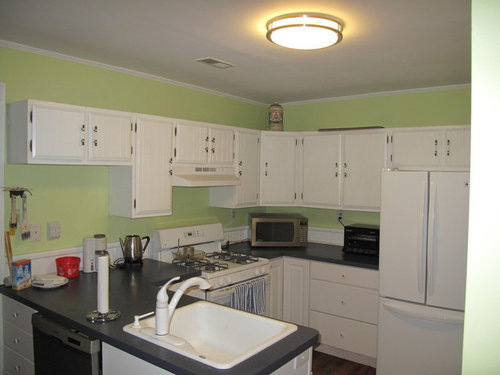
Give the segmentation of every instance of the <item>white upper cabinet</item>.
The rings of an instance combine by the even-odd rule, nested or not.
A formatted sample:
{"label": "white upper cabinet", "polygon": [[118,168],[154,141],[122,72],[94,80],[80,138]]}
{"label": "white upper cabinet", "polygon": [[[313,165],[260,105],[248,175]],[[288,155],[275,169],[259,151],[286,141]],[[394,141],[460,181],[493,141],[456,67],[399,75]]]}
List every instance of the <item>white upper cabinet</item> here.
{"label": "white upper cabinet", "polygon": [[235,129],[235,154],[234,167],[236,174],[240,181],[240,184],[235,186],[210,187],[210,205],[214,207],[237,208],[258,206],[259,182],[259,131],[247,129]]}
{"label": "white upper cabinet", "polygon": [[54,103],[25,100],[25,101],[8,104],[7,116],[8,120],[8,163],[45,164],[84,164],[86,157],[86,128],[86,112],[84,107]]}
{"label": "white upper cabinet", "polygon": [[132,116],[124,112],[110,111],[56,103],[29,100],[8,104],[8,162],[13,163],[44,164],[87,164],[110,165],[131,165],[132,159]]}
{"label": "white upper cabinet", "polygon": [[109,200],[109,214],[133,218],[168,215],[172,215],[172,140],[174,120],[155,116],[139,115],[135,120],[134,129],[136,137],[133,167],[110,167],[109,172],[110,179]]}
{"label": "white upper cabinet", "polygon": [[262,131],[261,136],[260,184],[260,203],[262,206],[291,205],[295,205],[297,197],[297,189],[296,187],[298,174],[301,169],[301,158],[298,151],[299,140],[301,137],[298,133],[290,132],[282,132]]}
{"label": "white upper cabinet", "polygon": [[384,130],[361,130],[359,131],[346,132],[341,136],[343,137],[342,148],[342,185],[343,209],[350,209],[372,211],[380,210],[380,196],[381,174],[382,169],[386,167],[387,154],[386,152],[387,132]]}
{"label": "white upper cabinet", "polygon": [[183,164],[208,164],[220,166],[232,166],[234,155],[234,130],[230,127],[212,125],[191,121],[181,120],[175,125],[174,148],[174,163]]}
{"label": "white upper cabinet", "polygon": [[334,133],[305,133],[303,137],[303,182],[302,205],[310,207],[333,208],[339,208],[341,205],[341,134],[336,132]]}
{"label": "white upper cabinet", "polygon": [[103,164],[129,164],[132,162],[132,138],[134,115],[129,113],[123,112],[104,110],[92,109],[87,112],[88,116],[88,160],[92,163]]}
{"label": "white upper cabinet", "polygon": [[390,163],[392,168],[415,170],[468,170],[470,163],[470,126],[443,126],[441,127],[424,127],[402,128],[394,129],[390,131],[390,138],[391,150]]}

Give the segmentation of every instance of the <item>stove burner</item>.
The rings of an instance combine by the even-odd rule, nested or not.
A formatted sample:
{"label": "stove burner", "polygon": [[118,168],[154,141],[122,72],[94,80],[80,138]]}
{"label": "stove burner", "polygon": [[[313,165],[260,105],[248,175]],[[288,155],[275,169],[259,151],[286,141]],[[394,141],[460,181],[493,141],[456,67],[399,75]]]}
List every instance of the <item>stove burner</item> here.
{"label": "stove burner", "polygon": [[191,268],[198,270],[209,272],[214,272],[223,270],[228,268],[228,263],[222,263],[218,261],[213,262],[207,259],[201,259],[199,260],[173,260],[173,264],[179,265]]}
{"label": "stove burner", "polygon": [[247,254],[232,252],[226,252],[215,252],[206,254],[206,258],[216,259],[221,260],[228,262],[240,264],[248,264],[258,262],[259,258]]}

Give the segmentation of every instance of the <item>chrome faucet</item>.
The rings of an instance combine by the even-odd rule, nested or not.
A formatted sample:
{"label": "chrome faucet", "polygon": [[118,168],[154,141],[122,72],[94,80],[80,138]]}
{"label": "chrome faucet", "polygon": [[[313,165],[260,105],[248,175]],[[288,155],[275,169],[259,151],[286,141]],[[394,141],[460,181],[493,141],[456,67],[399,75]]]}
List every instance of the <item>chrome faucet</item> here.
{"label": "chrome faucet", "polygon": [[180,276],[177,276],[168,281],[159,291],[157,294],[155,318],[155,331],[156,335],[165,335],[169,333],[171,320],[177,305],[180,299],[186,290],[191,287],[197,285],[202,289],[206,289],[211,288],[211,284],[201,277],[195,277],[185,280],[179,287],[172,298],[169,304],[167,290],[168,286],[174,282],[179,280]]}

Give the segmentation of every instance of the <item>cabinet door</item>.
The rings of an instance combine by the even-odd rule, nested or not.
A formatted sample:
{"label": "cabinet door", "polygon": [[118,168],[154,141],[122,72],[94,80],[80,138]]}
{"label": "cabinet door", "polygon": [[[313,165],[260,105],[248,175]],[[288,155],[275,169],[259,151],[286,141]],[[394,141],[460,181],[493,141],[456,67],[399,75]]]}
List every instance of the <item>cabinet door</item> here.
{"label": "cabinet door", "polygon": [[342,170],[343,184],[342,191],[344,208],[363,210],[379,210],[380,206],[380,196],[381,174],[382,170],[386,165],[386,132],[382,131],[378,132],[369,132],[357,133],[359,132],[345,133],[343,136],[343,147]]}
{"label": "cabinet door", "polygon": [[462,127],[464,128],[445,130],[444,134],[444,143],[445,149],[444,154],[445,162],[445,166],[452,169],[461,169],[468,170],[470,167],[470,138],[471,134],[470,127]]}
{"label": "cabinet door", "polygon": [[391,162],[392,168],[409,169],[434,169],[440,167],[442,163],[443,155],[439,148],[442,141],[441,130],[434,128],[427,129],[423,128],[413,129],[402,129],[394,130],[391,135],[392,147]]}
{"label": "cabinet door", "polygon": [[38,103],[32,105],[32,112],[31,157],[30,162],[35,163],[60,164],[80,164],[84,162],[85,158],[85,146],[86,123],[85,108],[81,107],[65,105],[61,105],[53,103]]}
{"label": "cabinet door", "polygon": [[310,261],[285,257],[284,262],[283,302],[283,320],[302,325],[309,326],[309,295],[310,273]]}
{"label": "cabinet door", "polygon": [[341,179],[340,170],[340,134],[335,134],[325,134],[305,135],[303,138],[303,186],[302,205],[311,207],[340,208],[340,183]]}
{"label": "cabinet door", "polygon": [[88,112],[88,138],[89,142],[88,149],[88,160],[94,164],[104,164],[131,165],[132,161],[132,142],[133,118],[131,114],[122,112],[93,110]]}
{"label": "cabinet door", "polygon": [[135,212],[136,216],[149,216],[170,215],[172,212],[172,180],[171,172],[172,166],[172,133],[174,124],[173,120],[147,117],[139,117],[137,121],[136,149],[134,174],[135,192]]}
{"label": "cabinet door", "polygon": [[278,258],[270,261],[270,265],[271,267],[270,272],[271,276],[270,299],[270,317],[276,319],[283,319],[283,273],[284,265],[283,258]]}
{"label": "cabinet door", "polygon": [[174,162],[179,163],[198,164],[207,162],[209,150],[208,143],[208,129],[206,125],[193,122],[184,121],[180,121],[176,124],[175,131],[175,139]]}
{"label": "cabinet door", "polygon": [[262,132],[261,138],[260,185],[260,204],[264,206],[267,205],[294,205],[296,198],[296,182],[295,180],[296,172],[295,168],[298,160],[296,151],[297,145],[297,138],[296,134],[290,133],[280,133]]}
{"label": "cabinet door", "polygon": [[216,165],[223,165],[232,166],[234,158],[234,131],[231,129],[223,129],[221,128],[209,127],[209,138],[208,145],[209,149],[208,156],[208,163]]}
{"label": "cabinet door", "polygon": [[235,187],[236,195],[236,207],[249,207],[258,205],[259,177],[258,169],[259,157],[259,133],[256,131],[252,131],[236,130],[237,152],[237,164],[236,169],[241,183]]}

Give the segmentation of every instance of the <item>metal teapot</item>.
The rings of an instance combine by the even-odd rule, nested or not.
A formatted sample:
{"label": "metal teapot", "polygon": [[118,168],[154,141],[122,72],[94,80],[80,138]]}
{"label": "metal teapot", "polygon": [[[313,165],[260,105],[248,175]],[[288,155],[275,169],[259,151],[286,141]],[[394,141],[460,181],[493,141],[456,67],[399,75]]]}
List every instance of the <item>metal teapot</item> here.
{"label": "metal teapot", "polygon": [[[142,238],[138,235],[127,235],[124,242],[120,237],[119,239],[124,259],[126,263],[142,263],[142,257],[150,241],[150,237],[146,236],[142,237]],[[145,245],[143,249],[142,242],[143,238],[147,240]]]}

